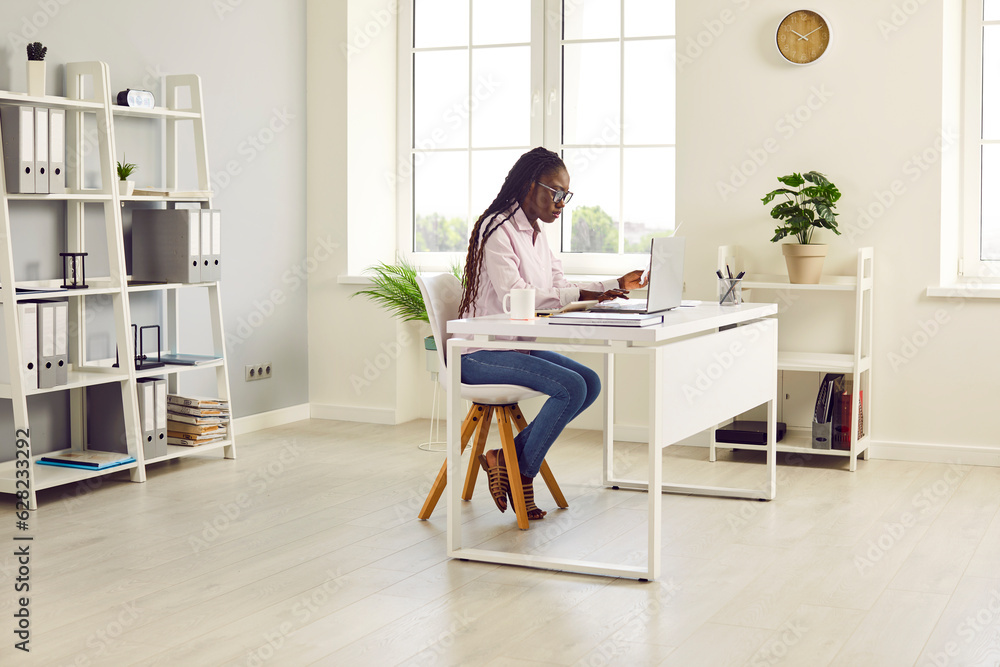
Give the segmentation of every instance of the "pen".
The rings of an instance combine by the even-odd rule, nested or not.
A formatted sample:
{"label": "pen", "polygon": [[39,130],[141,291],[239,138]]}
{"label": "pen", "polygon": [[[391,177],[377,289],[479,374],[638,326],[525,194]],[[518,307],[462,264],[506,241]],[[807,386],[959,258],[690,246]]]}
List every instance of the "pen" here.
{"label": "pen", "polygon": [[724,279],[724,277],[721,271],[717,269],[716,273],[719,279]]}
{"label": "pen", "polygon": [[746,272],[745,271],[742,271],[737,275],[736,279],[738,280],[743,278]]}
{"label": "pen", "polygon": [[730,280],[731,278],[732,280],[733,276],[729,266],[727,262],[726,269],[727,274]]}

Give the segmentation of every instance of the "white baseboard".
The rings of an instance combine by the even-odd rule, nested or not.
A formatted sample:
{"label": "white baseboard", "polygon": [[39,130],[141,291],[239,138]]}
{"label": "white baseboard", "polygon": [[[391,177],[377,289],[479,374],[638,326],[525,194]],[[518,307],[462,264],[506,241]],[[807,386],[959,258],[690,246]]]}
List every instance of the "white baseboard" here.
{"label": "white baseboard", "polygon": [[872,457],[879,459],[971,465],[1000,467],[1000,448],[934,444],[928,443],[902,443],[874,442],[871,448]]}
{"label": "white baseboard", "polygon": [[233,420],[233,432],[235,436],[308,419],[310,415],[310,407],[307,403],[289,407],[242,417]]}
{"label": "white baseboard", "polygon": [[309,406],[310,418],[319,419],[349,421],[388,425],[396,425],[396,410],[385,408],[372,408],[324,404],[313,404]]}

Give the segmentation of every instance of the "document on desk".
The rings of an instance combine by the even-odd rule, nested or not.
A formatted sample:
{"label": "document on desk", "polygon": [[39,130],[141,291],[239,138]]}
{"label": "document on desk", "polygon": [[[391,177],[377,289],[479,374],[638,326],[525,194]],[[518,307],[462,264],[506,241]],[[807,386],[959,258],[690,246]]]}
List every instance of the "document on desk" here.
{"label": "document on desk", "polygon": [[663,313],[601,312],[567,312],[550,316],[547,321],[555,324],[630,327],[642,327],[655,325],[663,323]]}

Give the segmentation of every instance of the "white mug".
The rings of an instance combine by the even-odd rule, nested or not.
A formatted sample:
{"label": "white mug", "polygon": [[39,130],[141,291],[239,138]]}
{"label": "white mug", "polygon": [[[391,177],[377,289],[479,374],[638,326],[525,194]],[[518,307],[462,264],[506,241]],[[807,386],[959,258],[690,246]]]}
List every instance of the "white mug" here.
{"label": "white mug", "polygon": [[521,289],[513,289],[503,296],[503,310],[510,315],[510,319],[515,320],[530,320],[535,318],[535,290],[532,288],[523,288]]}

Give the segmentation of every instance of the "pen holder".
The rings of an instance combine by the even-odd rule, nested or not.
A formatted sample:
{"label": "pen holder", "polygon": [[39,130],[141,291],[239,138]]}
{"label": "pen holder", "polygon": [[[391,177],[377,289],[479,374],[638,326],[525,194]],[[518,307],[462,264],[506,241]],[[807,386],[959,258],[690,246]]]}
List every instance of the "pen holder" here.
{"label": "pen holder", "polygon": [[742,289],[741,285],[742,279],[738,278],[723,278],[718,280],[718,296],[720,305],[738,305],[742,303]]}

